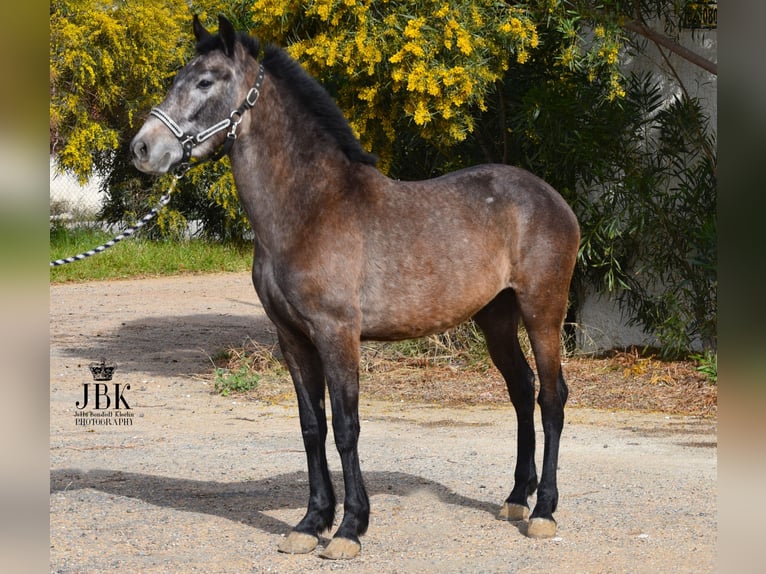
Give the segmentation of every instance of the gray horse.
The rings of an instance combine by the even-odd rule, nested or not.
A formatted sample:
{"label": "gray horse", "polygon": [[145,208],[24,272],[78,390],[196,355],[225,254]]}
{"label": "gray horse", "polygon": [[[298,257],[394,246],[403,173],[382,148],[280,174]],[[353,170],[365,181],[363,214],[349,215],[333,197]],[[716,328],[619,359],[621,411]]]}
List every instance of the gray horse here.
{"label": "gray horse", "polygon": [[[553,188],[527,171],[503,165],[482,165],[417,183],[391,180],[375,168],[376,158],[363,149],[328,93],[281,49],[267,46],[262,56],[258,40],[236,31],[228,20],[219,16],[219,33],[213,36],[194,18],[197,56],[180,71],[164,101],[147,120],[131,144],[135,167],[152,175],[185,169],[191,162],[228,153],[239,197],[253,227],[255,250],[252,278],[259,298],[278,331],[278,339],[296,389],[311,488],[306,515],[278,547],[282,552],[309,553],[318,545],[318,535],[333,526],[336,500],[327,465],[325,395],[328,388],[335,441],[342,462],[345,490],[343,519],[322,557],[353,558],[361,549],[359,537],[367,531],[370,508],[359,462],[358,371],[361,339],[395,340],[437,333],[473,317],[485,335],[491,358],[504,377],[519,423],[514,485],[499,514],[509,520],[529,520],[526,532],[530,537],[551,537],[557,529],[553,516],[558,501],[557,462],[567,392],[560,366],[560,338],[579,241],[579,228],[572,210]],[[528,330],[540,382],[539,401],[545,440],[542,473],[539,484],[535,462],[534,375],[521,350],[517,334],[520,319]],[[530,517],[528,499],[537,489],[537,502]]]}

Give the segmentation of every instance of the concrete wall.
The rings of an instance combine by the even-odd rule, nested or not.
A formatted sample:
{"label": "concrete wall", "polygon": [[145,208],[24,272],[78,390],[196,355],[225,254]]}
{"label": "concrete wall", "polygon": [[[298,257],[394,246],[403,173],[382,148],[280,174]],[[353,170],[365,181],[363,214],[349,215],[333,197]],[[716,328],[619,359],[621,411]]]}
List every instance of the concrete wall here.
{"label": "concrete wall", "polygon": [[[657,343],[651,335],[644,333],[640,327],[629,327],[618,306],[615,297],[607,294],[587,293],[578,315],[578,349],[587,352],[597,352],[632,345],[644,346]],[[717,77],[675,55],[664,50],[689,95],[698,98],[711,118],[711,126],[715,129],[717,122]],[[641,58],[637,58],[627,63],[626,71],[649,71],[661,80],[668,101],[681,93],[681,88],[654,44],[647,41],[647,48]],[[680,41],[682,45],[712,61],[717,62],[717,30],[696,30],[694,31],[682,31]],[[662,32],[662,25],[657,25],[656,29]]]}

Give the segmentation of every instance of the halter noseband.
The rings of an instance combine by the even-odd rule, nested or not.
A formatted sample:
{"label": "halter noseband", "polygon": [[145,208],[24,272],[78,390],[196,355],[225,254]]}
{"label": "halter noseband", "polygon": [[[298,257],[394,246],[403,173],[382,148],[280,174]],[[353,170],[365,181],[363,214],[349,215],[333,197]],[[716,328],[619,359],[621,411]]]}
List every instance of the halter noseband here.
{"label": "halter noseband", "polygon": [[259,70],[255,84],[249,91],[241,105],[237,109],[233,110],[228,118],[221,121],[194,135],[183,131],[174,120],[159,108],[153,108],[149,114],[160,120],[171,132],[181,144],[183,151],[182,159],[172,168],[178,177],[182,177],[192,166],[191,155],[194,147],[209,139],[219,132],[229,129],[224,144],[213,154],[196,163],[202,163],[206,161],[216,161],[229,153],[237,137],[236,131],[242,120],[243,114],[248,110],[254,107],[259,97],[265,71],[263,65],[259,65]]}

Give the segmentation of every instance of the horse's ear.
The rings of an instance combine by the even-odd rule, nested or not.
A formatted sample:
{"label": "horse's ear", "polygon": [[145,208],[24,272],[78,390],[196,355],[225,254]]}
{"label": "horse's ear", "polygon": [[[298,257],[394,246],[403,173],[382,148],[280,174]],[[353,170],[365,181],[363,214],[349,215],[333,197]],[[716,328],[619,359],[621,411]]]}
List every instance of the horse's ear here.
{"label": "horse's ear", "polygon": [[224,52],[227,56],[232,57],[234,53],[234,48],[236,40],[236,32],[231,22],[222,15],[219,15],[219,33],[222,39]]}
{"label": "horse's ear", "polygon": [[199,42],[209,39],[211,35],[204,27],[200,22],[198,15],[195,14],[193,18],[193,30],[195,38]]}

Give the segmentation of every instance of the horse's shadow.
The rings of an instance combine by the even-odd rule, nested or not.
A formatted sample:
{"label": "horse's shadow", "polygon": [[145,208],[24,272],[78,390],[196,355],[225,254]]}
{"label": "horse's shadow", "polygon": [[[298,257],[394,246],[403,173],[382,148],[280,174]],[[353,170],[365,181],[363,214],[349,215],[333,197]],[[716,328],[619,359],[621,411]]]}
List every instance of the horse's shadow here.
{"label": "horse's shadow", "polygon": [[277,340],[273,325],[264,315],[211,314],[173,315],[140,318],[123,322],[111,332],[102,333],[74,342],[59,343],[52,341],[59,353],[66,357],[87,358],[94,361],[101,358],[117,363],[117,372],[143,372],[166,377],[181,376],[209,371],[211,367],[210,358],[218,352],[232,348],[244,347],[251,343],[266,346],[273,346]]}
{"label": "horse's shadow", "polygon": [[[153,505],[183,511],[209,514],[245,524],[275,535],[286,534],[293,526],[271,516],[265,512],[281,509],[305,509],[308,493],[308,477],[306,472],[294,472],[257,480],[230,483],[194,480],[110,470],[93,470],[61,469],[52,471],[50,477],[50,493],[64,492],[76,489],[92,489],[112,495],[137,499]],[[438,482],[410,474],[392,471],[371,471],[364,474],[369,495],[386,494],[404,497],[422,491],[428,492],[442,502],[485,512],[494,516],[499,508],[495,504],[461,495]],[[342,499],[342,474],[335,471],[332,478]]]}

